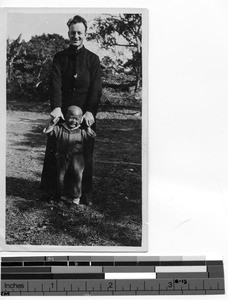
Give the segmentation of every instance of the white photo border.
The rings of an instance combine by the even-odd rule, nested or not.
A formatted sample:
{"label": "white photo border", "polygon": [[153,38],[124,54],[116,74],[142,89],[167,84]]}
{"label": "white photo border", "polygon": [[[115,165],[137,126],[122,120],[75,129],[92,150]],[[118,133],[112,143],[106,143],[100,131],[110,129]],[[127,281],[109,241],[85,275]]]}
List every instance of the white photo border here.
{"label": "white photo border", "polygon": [[2,28],[0,37],[1,41],[1,53],[0,66],[2,71],[0,76],[0,84],[2,100],[0,103],[1,113],[0,124],[5,143],[3,148],[2,146],[0,150],[0,164],[1,170],[6,170],[6,165],[5,161],[6,157],[6,64],[6,44],[7,36],[6,32],[7,26],[7,13],[14,13],[70,13],[73,15],[76,10],[78,14],[89,13],[92,11],[94,13],[138,13],[142,14],[142,66],[143,70],[142,74],[143,78],[142,91],[142,136],[141,145],[142,155],[141,159],[142,163],[142,238],[141,247],[121,247],[115,246],[111,247],[103,246],[70,246],[24,245],[9,245],[5,243],[5,202],[6,191],[5,187],[6,183],[6,176],[1,176],[0,186],[1,192],[1,201],[0,232],[0,251],[58,251],[97,252],[144,252],[148,251],[148,167],[148,115],[147,117],[148,109],[148,47],[149,43],[148,22],[148,10],[143,8],[70,8],[54,8],[46,7],[48,8],[28,7],[26,8],[6,7],[0,9],[1,28]]}

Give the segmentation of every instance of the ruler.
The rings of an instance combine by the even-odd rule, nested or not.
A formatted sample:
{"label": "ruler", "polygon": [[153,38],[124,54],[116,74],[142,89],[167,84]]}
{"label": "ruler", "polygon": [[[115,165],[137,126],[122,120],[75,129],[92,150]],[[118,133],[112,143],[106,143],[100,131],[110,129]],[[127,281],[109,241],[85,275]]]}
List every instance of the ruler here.
{"label": "ruler", "polygon": [[58,295],[178,295],[224,294],[225,294],[223,260],[208,260],[204,257],[182,257],[122,256],[43,256],[29,257],[1,257],[1,296]]}

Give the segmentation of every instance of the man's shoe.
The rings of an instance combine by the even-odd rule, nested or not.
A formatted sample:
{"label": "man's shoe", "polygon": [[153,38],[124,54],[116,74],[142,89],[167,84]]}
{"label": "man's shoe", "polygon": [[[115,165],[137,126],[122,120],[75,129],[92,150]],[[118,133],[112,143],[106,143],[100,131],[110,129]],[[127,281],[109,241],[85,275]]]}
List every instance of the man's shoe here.
{"label": "man's shoe", "polygon": [[80,199],[80,204],[83,204],[88,206],[92,206],[92,201],[90,200],[89,199],[88,195],[84,194],[83,194]]}

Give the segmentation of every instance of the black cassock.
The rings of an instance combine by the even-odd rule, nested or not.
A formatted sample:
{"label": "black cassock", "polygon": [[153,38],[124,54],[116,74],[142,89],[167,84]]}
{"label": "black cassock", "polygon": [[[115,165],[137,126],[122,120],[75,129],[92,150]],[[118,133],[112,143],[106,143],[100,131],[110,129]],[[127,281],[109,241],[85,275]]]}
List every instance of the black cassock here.
{"label": "black cassock", "polygon": [[[84,45],[81,49],[77,50],[72,46],[70,47],[56,54],[53,59],[51,79],[50,90],[51,110],[57,107],[61,107],[64,117],[66,116],[67,108],[72,105],[76,105],[80,107],[84,114],[87,110],[92,113],[95,118],[102,91],[99,57],[85,48]],[[48,191],[56,191],[56,181],[57,163],[55,153],[56,155],[56,145],[53,137],[48,137],[41,180],[41,189]],[[82,183],[82,192],[89,192],[92,187],[92,163],[94,144],[94,140],[90,140],[85,142],[83,150],[83,155],[85,162],[85,166]],[[95,130],[96,123],[91,127]]]}

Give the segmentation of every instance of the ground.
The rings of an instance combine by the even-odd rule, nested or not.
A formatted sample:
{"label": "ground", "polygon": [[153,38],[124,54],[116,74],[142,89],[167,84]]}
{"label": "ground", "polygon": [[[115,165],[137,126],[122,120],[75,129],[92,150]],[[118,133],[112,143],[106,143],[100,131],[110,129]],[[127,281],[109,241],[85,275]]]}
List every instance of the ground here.
{"label": "ground", "polygon": [[141,119],[139,111],[134,109],[111,109],[99,112],[97,118],[97,137],[95,142],[94,165],[94,187],[91,196],[95,204],[91,207],[83,206],[68,206],[64,204],[56,205],[48,201],[41,201],[41,192],[39,188],[46,142],[46,136],[41,132],[49,117],[47,112],[34,111],[32,106],[27,105],[25,110],[22,105],[19,109],[9,105],[7,112],[7,134],[6,187],[6,244],[13,244],[91,246],[141,246],[142,227],[141,170]]}

